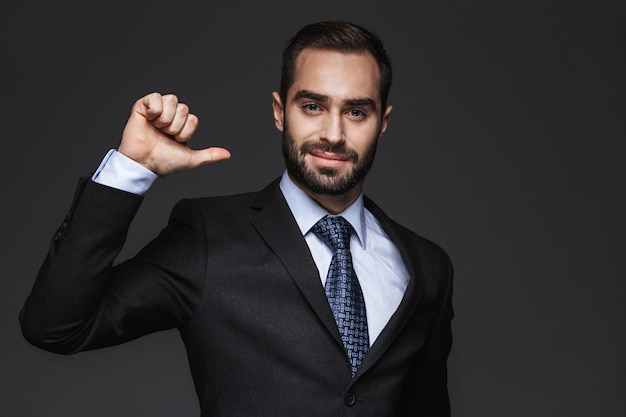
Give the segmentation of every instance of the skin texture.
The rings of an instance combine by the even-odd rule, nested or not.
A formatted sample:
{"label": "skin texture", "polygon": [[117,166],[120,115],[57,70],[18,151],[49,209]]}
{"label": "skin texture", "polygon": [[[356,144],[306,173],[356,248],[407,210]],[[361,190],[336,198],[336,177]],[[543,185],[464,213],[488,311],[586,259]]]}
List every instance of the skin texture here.
{"label": "skin texture", "polygon": [[[368,53],[346,53],[307,47],[298,57],[294,82],[287,93],[287,102],[283,104],[277,91],[272,93],[275,125],[282,134],[289,174],[296,184],[331,213],[339,213],[356,200],[362,189],[365,175],[374,158],[376,146],[387,128],[392,107],[381,108],[379,85],[380,73],[375,59]],[[123,133],[118,151],[162,176],[231,158],[227,149],[213,147],[197,150],[189,148],[188,143],[198,126],[198,119],[176,96],[153,93],[138,100],[134,105]]]}
{"label": "skin texture", "polygon": [[[273,92],[273,104],[275,124],[278,130],[283,132],[284,139],[310,180],[309,184],[290,172],[292,179],[307,193],[331,213],[340,213],[356,199],[362,190],[364,173],[353,183],[346,181],[359,168],[367,167],[373,160],[376,145],[387,129],[392,106],[382,109],[379,91],[379,69],[373,57],[365,53],[344,53],[327,50],[309,48],[304,50],[298,58],[294,82],[288,91],[286,103],[282,103],[279,93]],[[323,192],[342,182],[348,183],[340,192]]]}

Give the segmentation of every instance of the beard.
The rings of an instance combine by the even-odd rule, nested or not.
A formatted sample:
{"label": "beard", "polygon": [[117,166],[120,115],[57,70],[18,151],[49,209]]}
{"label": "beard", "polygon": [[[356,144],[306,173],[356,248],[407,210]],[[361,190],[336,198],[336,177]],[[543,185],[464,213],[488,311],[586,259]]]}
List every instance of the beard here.
{"label": "beard", "polygon": [[[354,151],[346,148],[344,144],[333,146],[325,142],[315,141],[304,142],[299,148],[285,125],[282,140],[282,148],[287,170],[292,178],[307,189],[317,194],[324,195],[341,195],[346,193],[365,178],[373,163],[377,147],[377,140],[373,141],[372,145],[361,155]],[[318,151],[334,153],[352,162],[353,166],[350,171],[342,173],[340,169],[325,167],[315,167],[307,165],[304,157],[312,151]]]}

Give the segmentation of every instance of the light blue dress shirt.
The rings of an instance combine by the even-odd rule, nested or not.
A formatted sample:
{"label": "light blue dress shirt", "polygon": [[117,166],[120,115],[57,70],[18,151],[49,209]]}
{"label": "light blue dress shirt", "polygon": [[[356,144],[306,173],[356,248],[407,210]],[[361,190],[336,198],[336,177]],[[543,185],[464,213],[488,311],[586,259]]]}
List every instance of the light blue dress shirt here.
{"label": "light blue dress shirt", "polygon": [[[409,274],[398,250],[374,216],[364,206],[362,193],[357,200],[340,214],[351,224],[356,233],[352,234],[350,246],[353,259],[353,265],[364,295],[368,325],[370,345],[375,341],[401,302],[409,281]],[[318,268],[321,284],[324,285],[332,257],[332,250],[310,230],[315,223],[329,213],[295,184],[285,171],[280,182],[280,188],[310,249],[313,258]],[[92,177],[95,182],[143,196],[158,176],[133,160],[114,150],[110,150]]]}
{"label": "light blue dress shirt", "polygon": [[[398,250],[375,217],[364,206],[362,193],[355,202],[338,215],[342,216],[351,224],[355,231],[351,236],[350,247],[353,260],[353,266],[362,289],[366,306],[370,344],[373,344],[401,302],[409,281],[409,274]],[[321,282],[324,285],[332,257],[332,250],[316,235],[310,230],[317,221],[329,214],[326,210],[297,186],[285,172],[281,178],[280,187],[300,229],[309,247],[314,260],[318,268]]]}

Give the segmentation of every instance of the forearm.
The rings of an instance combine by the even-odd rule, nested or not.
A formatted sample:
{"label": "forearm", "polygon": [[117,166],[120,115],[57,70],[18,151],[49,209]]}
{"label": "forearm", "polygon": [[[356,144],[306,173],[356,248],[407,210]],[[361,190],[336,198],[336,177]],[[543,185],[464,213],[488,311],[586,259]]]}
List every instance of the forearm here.
{"label": "forearm", "polygon": [[71,208],[59,229],[54,235],[49,252],[40,270],[32,290],[20,314],[20,320],[25,338],[30,342],[43,348],[61,353],[70,353],[79,348],[81,335],[89,325],[105,290],[114,260],[123,246],[129,226],[141,202],[142,197],[96,184],[87,179],[82,179]]}
{"label": "forearm", "polygon": [[119,344],[149,333],[182,326],[191,319],[201,299],[205,280],[206,238],[202,213],[191,202],[183,201],[176,205],[166,228],[134,257],[113,267],[113,263],[124,243],[128,228],[142,200],[139,196],[103,186],[88,180],[79,189],[71,210],[54,238],[48,255],[20,315],[23,334],[29,342],[46,350],[65,354]]}

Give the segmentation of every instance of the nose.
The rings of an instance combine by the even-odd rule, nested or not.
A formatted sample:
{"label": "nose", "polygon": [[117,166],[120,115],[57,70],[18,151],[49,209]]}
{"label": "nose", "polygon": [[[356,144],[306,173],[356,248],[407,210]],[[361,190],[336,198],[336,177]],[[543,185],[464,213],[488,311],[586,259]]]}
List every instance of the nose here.
{"label": "nose", "polygon": [[337,115],[330,113],[325,117],[323,128],[321,134],[321,139],[329,143],[334,146],[341,143],[345,140],[345,136],[343,123],[343,119],[341,115]]}

